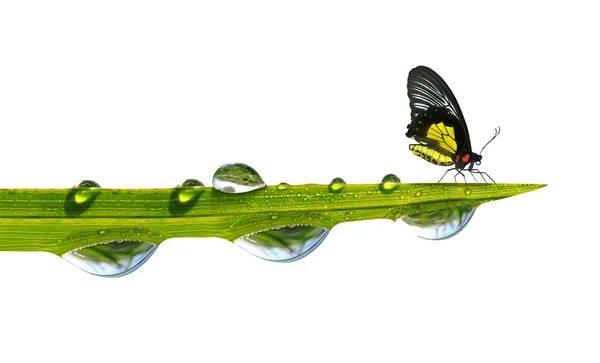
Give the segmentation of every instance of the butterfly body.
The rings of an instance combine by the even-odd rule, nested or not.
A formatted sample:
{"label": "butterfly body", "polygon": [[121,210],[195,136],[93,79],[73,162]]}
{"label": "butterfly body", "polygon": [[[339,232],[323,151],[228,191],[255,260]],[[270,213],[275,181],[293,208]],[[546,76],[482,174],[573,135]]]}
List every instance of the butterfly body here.
{"label": "butterfly body", "polygon": [[467,126],[457,101],[452,92],[443,79],[432,70],[422,65],[409,72],[408,85],[408,93],[411,109],[411,122],[408,126],[407,137],[412,138],[419,143],[408,146],[410,150],[416,155],[435,165],[455,167],[449,170],[456,170],[459,175],[463,169],[487,176],[487,174],[474,169],[474,165],[480,165],[482,156],[472,151],[468,130]]}

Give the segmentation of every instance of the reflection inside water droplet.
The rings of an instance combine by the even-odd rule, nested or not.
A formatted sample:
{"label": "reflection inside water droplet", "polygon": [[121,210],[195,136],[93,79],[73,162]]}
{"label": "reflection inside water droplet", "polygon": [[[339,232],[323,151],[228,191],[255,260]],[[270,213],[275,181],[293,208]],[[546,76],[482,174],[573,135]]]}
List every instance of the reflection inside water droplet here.
{"label": "reflection inside water droplet", "polygon": [[240,247],[256,256],[267,260],[279,262],[290,262],[298,260],[306,256],[315,250],[326,237],[330,230],[323,227],[306,225],[297,225],[295,226],[286,226],[262,231],[239,238],[234,243]]}
{"label": "reflection inside water droplet", "polygon": [[449,238],[459,233],[470,221],[475,211],[476,207],[469,205],[465,205],[453,208],[449,208],[428,212],[409,215],[403,217],[402,220],[409,225],[417,227],[421,230],[417,235],[425,239],[438,240]]}
{"label": "reflection inside water droplet", "polygon": [[106,277],[119,277],[124,276],[134,271],[146,262],[156,249],[157,245],[152,243],[141,241],[126,240],[122,241],[114,241],[106,243],[89,246],[68,252],[62,255],[62,258],[84,271],[94,275]]}
{"label": "reflection inside water droplet", "polygon": [[232,163],[221,166],[214,174],[212,183],[214,188],[222,192],[231,193],[243,193],[266,187],[266,185],[256,170],[246,164],[240,163]]}
{"label": "reflection inside water droplet", "polygon": [[329,186],[329,190],[332,192],[338,192],[342,190],[346,186],[346,182],[341,178],[335,178],[330,182]]}

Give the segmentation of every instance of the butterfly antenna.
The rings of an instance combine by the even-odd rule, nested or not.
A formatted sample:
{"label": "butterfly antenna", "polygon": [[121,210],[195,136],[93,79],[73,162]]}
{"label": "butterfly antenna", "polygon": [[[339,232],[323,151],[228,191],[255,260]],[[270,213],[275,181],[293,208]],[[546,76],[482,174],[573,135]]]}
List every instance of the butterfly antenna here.
{"label": "butterfly antenna", "polygon": [[490,144],[500,133],[500,127],[496,127],[498,128],[495,128],[495,134],[482,148],[479,154],[481,155],[483,150],[484,150],[486,146]]}

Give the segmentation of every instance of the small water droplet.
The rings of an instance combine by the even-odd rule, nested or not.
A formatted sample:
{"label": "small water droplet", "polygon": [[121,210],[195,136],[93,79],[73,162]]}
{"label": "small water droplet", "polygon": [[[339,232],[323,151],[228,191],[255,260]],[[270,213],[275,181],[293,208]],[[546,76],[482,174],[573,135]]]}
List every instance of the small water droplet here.
{"label": "small water droplet", "polygon": [[125,240],[123,241],[112,241],[107,243],[97,244],[70,251],[62,255],[62,258],[84,271],[98,276],[109,277],[120,277],[128,274],[136,270],[147,261],[157,248],[157,244],[141,241]]}
{"label": "small water droplet", "polygon": [[416,197],[420,197],[422,194],[422,192],[421,191],[417,191],[415,194]]}
{"label": "small water droplet", "polygon": [[404,222],[412,226],[418,227],[420,231],[418,235],[424,239],[437,240],[449,238],[459,233],[470,221],[475,211],[476,207],[469,205],[465,205],[453,208],[448,208],[435,211],[413,214],[402,217]]}
{"label": "small water droplet", "polygon": [[287,183],[280,183],[277,187],[278,190],[283,190],[281,191],[288,189],[289,186],[291,186]]}
{"label": "small water droplet", "polygon": [[230,193],[244,193],[266,187],[266,185],[256,170],[246,164],[238,163],[230,163],[222,166],[216,171],[213,177],[213,187],[221,192]]}
{"label": "small water droplet", "polygon": [[198,180],[196,179],[186,179],[177,186],[177,187],[181,188],[190,187],[204,187],[204,184]]}
{"label": "small water droplet", "polygon": [[330,192],[339,192],[346,187],[346,182],[341,178],[334,178],[330,183],[328,188]]}
{"label": "small water droplet", "polygon": [[170,196],[168,209],[173,216],[181,216],[191,210],[198,200],[205,189],[203,183],[195,179],[187,179],[178,185],[178,186],[174,188]]}
{"label": "small water droplet", "polygon": [[73,188],[81,189],[76,191],[74,198],[74,201],[79,204],[87,202],[90,198],[94,198],[99,192],[94,188],[100,188],[99,184],[93,181],[89,180],[82,180],[78,185]]}
{"label": "small water droplet", "polygon": [[277,262],[290,262],[298,260],[306,256],[315,250],[326,237],[330,230],[323,227],[307,225],[296,225],[294,226],[284,226],[272,229],[262,231],[238,238],[234,243],[248,252],[260,258]]}
{"label": "small water droplet", "polygon": [[272,215],[268,217],[272,220],[274,220],[280,218],[276,215]]}
{"label": "small water droplet", "polygon": [[179,192],[177,196],[180,203],[185,203],[189,202],[200,195],[202,192],[202,190],[196,188],[200,187],[204,187],[204,184],[199,181],[195,179],[187,179],[178,185]]}
{"label": "small water droplet", "polygon": [[81,215],[84,212],[91,206],[96,198],[101,192],[99,184],[91,180],[84,180],[69,190],[66,198],[64,208],[66,214],[73,217]]}
{"label": "small water droplet", "polygon": [[472,194],[472,191],[471,190],[467,188],[465,191],[465,194],[468,195]]}
{"label": "small water droplet", "polygon": [[400,186],[401,182],[400,178],[398,177],[394,174],[386,174],[388,175],[384,176],[379,186],[379,189],[384,192],[390,192],[396,189]]}

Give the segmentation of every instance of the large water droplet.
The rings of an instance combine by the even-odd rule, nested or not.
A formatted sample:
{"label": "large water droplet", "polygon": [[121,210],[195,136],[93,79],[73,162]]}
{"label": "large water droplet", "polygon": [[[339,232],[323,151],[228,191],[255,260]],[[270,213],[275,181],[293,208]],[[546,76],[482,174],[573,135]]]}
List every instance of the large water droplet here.
{"label": "large water droplet", "polygon": [[170,213],[176,216],[181,216],[188,212],[197,202],[204,190],[204,184],[195,179],[186,179],[175,188],[171,194],[169,202],[169,209]]}
{"label": "large water droplet", "polygon": [[470,221],[475,211],[476,207],[469,205],[465,205],[453,208],[448,208],[430,212],[414,214],[402,217],[402,220],[409,225],[420,228],[419,236],[425,239],[438,240],[449,238],[459,233]]}
{"label": "large water droplet", "polygon": [[96,198],[101,192],[99,183],[89,180],[83,180],[69,191],[66,198],[64,207],[66,215],[73,216],[79,216],[91,206]]}
{"label": "large water droplet", "polygon": [[315,250],[326,237],[330,230],[323,227],[306,225],[296,225],[294,226],[284,226],[266,230],[251,234],[237,239],[234,243],[240,247],[256,256],[267,260],[279,262],[290,262],[298,260],[306,256]]}
{"label": "large water droplet", "polygon": [[396,189],[400,186],[401,182],[400,178],[398,177],[394,174],[387,174],[387,175],[383,177],[382,181],[379,185],[380,190],[384,192],[390,192]]}
{"label": "large water droplet", "polygon": [[152,243],[141,241],[126,240],[122,241],[114,241],[106,243],[93,245],[67,252],[62,257],[69,262],[84,271],[96,275],[106,277],[120,277],[129,274],[137,269],[146,262],[156,249],[157,245]]}
{"label": "large water droplet", "polygon": [[256,170],[246,164],[240,163],[232,163],[221,166],[214,174],[212,183],[214,188],[222,192],[231,193],[243,193],[266,187],[266,185]]}
{"label": "large water droplet", "polygon": [[346,187],[346,182],[341,178],[334,178],[329,185],[329,187],[328,187],[331,192],[339,192]]}

